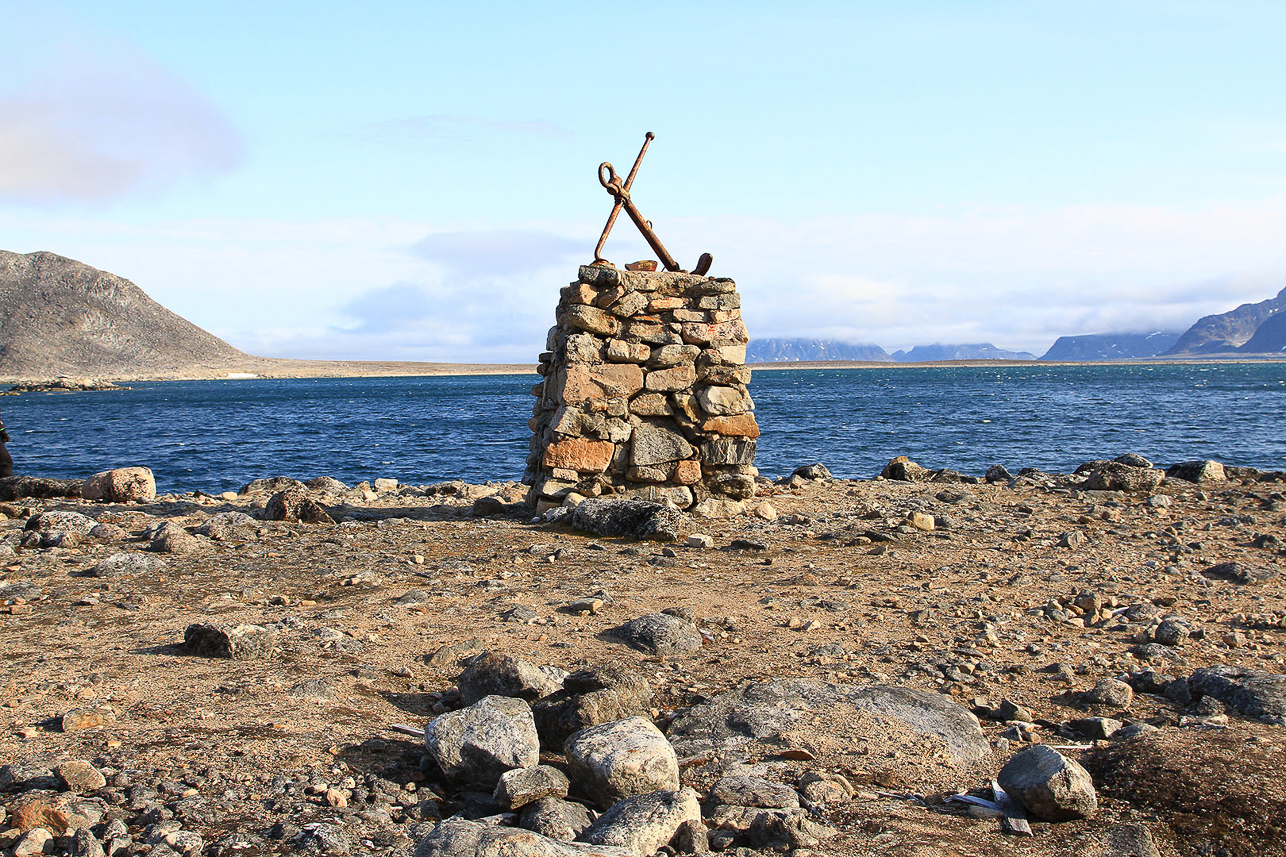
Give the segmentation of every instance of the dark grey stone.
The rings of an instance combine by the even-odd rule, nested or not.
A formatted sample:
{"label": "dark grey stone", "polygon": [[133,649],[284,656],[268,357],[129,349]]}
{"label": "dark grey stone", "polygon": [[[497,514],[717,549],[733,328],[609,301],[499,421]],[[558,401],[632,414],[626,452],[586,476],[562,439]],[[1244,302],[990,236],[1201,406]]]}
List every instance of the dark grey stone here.
{"label": "dark grey stone", "polygon": [[464,709],[445,713],[431,722],[425,732],[425,740],[429,753],[449,781],[459,785],[480,785],[492,790],[505,770],[530,767],[539,763],[539,742],[530,708],[524,700],[506,697],[488,696]]}
{"label": "dark grey stone", "polygon": [[1236,562],[1220,563],[1200,570],[1201,574],[1208,578],[1226,580],[1239,585],[1253,585],[1277,578],[1280,574],[1280,570],[1275,566],[1258,565],[1254,566],[1246,563]]}
{"label": "dark grey stone", "polygon": [[690,653],[701,648],[703,639],[697,627],[692,623],[669,614],[659,612],[644,615],[613,629],[611,633],[627,645],[640,651],[662,656],[672,656]]}
{"label": "dark grey stone", "polygon": [[674,720],[666,735],[679,753],[686,756],[714,750],[740,748],[761,741],[765,753],[781,752],[775,741],[783,731],[814,728],[821,717],[855,709],[899,722],[921,734],[932,735],[943,741],[954,765],[969,766],[990,758],[990,747],[974,714],[941,694],[911,688],[833,684],[803,679],[782,679],[767,683],[751,684],[716,695],[709,702],[694,706]]}
{"label": "dark grey stone", "polygon": [[270,657],[276,644],[276,633],[262,626],[244,624],[231,627],[216,623],[190,624],[185,631],[184,648],[187,653],[196,656],[238,659],[264,659]]}
{"label": "dark grey stone", "polygon": [[1002,788],[1010,795],[1021,801],[1031,814],[1043,820],[1056,822],[1090,818],[1097,812],[1097,796],[1089,773],[1075,761],[1065,757],[1057,751],[1043,744],[1038,744],[1015,755],[1000,771],[997,778]]}
{"label": "dark grey stone", "polygon": [[687,514],[660,504],[645,501],[591,498],[581,502],[566,518],[573,528],[605,537],[624,537],[665,541],[675,541],[686,537],[693,527],[693,522]]}
{"label": "dark grey stone", "polygon": [[581,804],[551,797],[535,801],[524,808],[519,822],[521,827],[560,842],[571,842],[593,823],[588,809]]}
{"label": "dark grey stone", "polygon": [[495,652],[484,652],[471,660],[459,677],[457,683],[462,701],[468,706],[487,696],[500,696],[520,698],[530,703],[561,689],[559,683],[535,666],[523,660]]}
{"label": "dark grey stone", "polygon": [[1227,704],[1243,715],[1254,717],[1279,725],[1286,725],[1286,675],[1276,674],[1244,667],[1229,665],[1217,665],[1196,670],[1188,680],[1188,685],[1195,694],[1211,696]]}

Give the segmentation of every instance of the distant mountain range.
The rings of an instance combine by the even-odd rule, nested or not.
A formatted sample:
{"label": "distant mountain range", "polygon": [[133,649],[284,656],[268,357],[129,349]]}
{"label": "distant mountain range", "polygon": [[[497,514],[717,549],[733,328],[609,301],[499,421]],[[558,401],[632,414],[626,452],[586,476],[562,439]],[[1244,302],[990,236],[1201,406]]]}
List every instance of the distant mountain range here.
{"label": "distant mountain range", "polygon": [[1280,353],[1286,345],[1282,338],[1280,318],[1260,337],[1259,332],[1262,327],[1286,308],[1286,287],[1273,298],[1255,304],[1244,304],[1228,312],[1201,318],[1178,339],[1177,343],[1163,355],[1184,356],[1241,353]]}
{"label": "distant mountain range", "polygon": [[1060,337],[1040,359],[1052,361],[1074,361],[1103,360],[1154,357],[1172,348],[1182,335],[1178,332],[1170,332],[1096,334]]}
{"label": "distant mountain range", "polygon": [[825,361],[850,361],[891,362],[895,359],[878,345],[862,343],[852,343],[830,340],[806,339],[770,339],[753,339],[747,348],[747,363],[767,363]]}
{"label": "distant mountain range", "polygon": [[1036,360],[1035,355],[1027,352],[1013,351],[1001,349],[989,343],[979,344],[939,344],[914,346],[909,352],[901,350],[895,351],[892,355],[893,360],[899,362],[921,362],[955,360],[975,360],[984,359],[1007,360]]}
{"label": "distant mountain range", "polygon": [[[1286,355],[1286,287],[1275,297],[1258,303],[1242,305],[1230,311],[1201,318],[1185,332],[1165,331],[1091,334],[1060,337],[1040,359],[1050,361],[1082,361],[1174,357],[1234,357],[1256,355]],[[1036,360],[1032,353],[1003,350],[989,343],[957,345],[917,345],[908,351],[898,350],[889,355],[881,347],[868,343],[857,344],[834,340],[798,339],[760,339],[751,341],[746,358],[751,363],[826,361],[915,362],[988,359],[1007,360]]]}

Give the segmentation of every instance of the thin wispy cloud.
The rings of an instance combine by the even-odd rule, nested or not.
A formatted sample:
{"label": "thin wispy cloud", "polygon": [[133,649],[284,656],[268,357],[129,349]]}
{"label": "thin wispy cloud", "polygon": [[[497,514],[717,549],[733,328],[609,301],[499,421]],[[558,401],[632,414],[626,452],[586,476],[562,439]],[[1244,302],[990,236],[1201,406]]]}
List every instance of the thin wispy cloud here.
{"label": "thin wispy cloud", "polygon": [[0,199],[38,205],[78,202],[103,203],[131,193],[157,191],[184,181],[205,180],[231,170],[240,161],[242,146],[232,125],[201,93],[162,67],[124,45],[86,42],[60,30],[55,33],[34,27],[29,34],[36,44],[28,44],[18,55],[8,84],[0,84]]}

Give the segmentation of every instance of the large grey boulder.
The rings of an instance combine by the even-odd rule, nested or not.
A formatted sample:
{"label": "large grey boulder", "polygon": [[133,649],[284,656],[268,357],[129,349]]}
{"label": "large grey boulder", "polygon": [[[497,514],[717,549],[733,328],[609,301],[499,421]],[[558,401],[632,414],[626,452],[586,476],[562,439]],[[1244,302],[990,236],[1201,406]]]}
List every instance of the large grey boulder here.
{"label": "large grey boulder", "polygon": [[593,823],[589,811],[581,804],[553,797],[547,797],[538,800],[524,807],[519,822],[521,827],[561,842],[571,842]]}
{"label": "large grey boulder", "polygon": [[1197,484],[1215,481],[1224,481],[1227,477],[1223,463],[1211,460],[1201,460],[1177,463],[1166,470],[1167,478],[1179,479]]}
{"label": "large grey boulder", "polygon": [[799,796],[794,788],[784,783],[771,781],[761,777],[738,775],[730,775],[722,778],[713,785],[706,800],[713,805],[721,805],[784,809],[800,807]]}
{"label": "large grey boulder", "polygon": [[678,762],[674,749],[652,722],[642,717],[631,717],[624,720],[592,727],[573,734],[566,742],[564,749],[574,781],[602,807],[607,808],[622,798],[657,791],[674,790],[679,788]]}
{"label": "large grey boulder", "polygon": [[188,655],[216,658],[228,658],[236,660],[265,659],[272,655],[276,642],[276,633],[263,626],[244,624],[230,626],[218,623],[193,623],[186,628],[184,638],[184,649]]}
{"label": "large grey boulder", "polygon": [[457,680],[457,684],[463,703],[470,705],[490,695],[520,698],[530,703],[559,690],[561,686],[551,677],[529,662],[496,652],[484,652],[471,660]]}
{"label": "large grey boulder", "polygon": [[609,500],[592,498],[583,501],[576,506],[566,520],[574,528],[604,537],[623,537],[664,541],[675,541],[685,538],[693,527],[693,522],[687,514],[660,504],[639,500]]}
{"label": "large grey boulder", "polygon": [[[840,763],[839,749],[868,740],[873,734],[890,746],[916,747],[916,753],[906,753],[903,767],[908,777],[947,785],[958,780],[962,770],[981,768],[990,757],[990,747],[974,714],[941,694],[910,688],[827,683],[803,679],[783,679],[759,684],[750,684],[719,694],[674,719],[666,735],[680,756],[713,753],[725,755],[775,755],[798,742],[819,758],[817,764]],[[931,756],[922,751],[926,741],[942,751]]]}
{"label": "large grey boulder", "polygon": [[106,578],[132,576],[163,572],[167,567],[166,561],[160,557],[140,552],[123,552],[109,555],[94,565],[88,572],[90,576]]}
{"label": "large grey boulder", "polygon": [[560,749],[571,734],[589,727],[647,713],[652,699],[651,687],[645,679],[619,666],[599,666],[573,672],[564,679],[562,690],[541,699],[532,706],[542,746]]}
{"label": "large grey boulder", "polygon": [[248,537],[253,529],[257,527],[259,523],[256,519],[245,513],[237,511],[225,511],[213,515],[205,521],[194,531],[199,534],[217,541],[224,541]]}
{"label": "large grey boulder", "polygon": [[1188,679],[1188,685],[1194,695],[1208,695],[1225,703],[1244,715],[1258,718],[1277,725],[1286,725],[1286,675],[1276,674],[1244,667],[1229,665],[1217,665],[1196,670]]}
{"label": "large grey boulder", "polygon": [[25,525],[25,530],[32,530],[43,533],[54,532],[71,532],[80,535],[88,535],[98,522],[92,518],[77,512],[56,510],[41,513],[30,518]]}
{"label": "large grey boulder", "polygon": [[1000,771],[997,778],[1000,785],[1007,793],[1021,801],[1031,814],[1046,821],[1057,822],[1091,818],[1097,811],[1097,797],[1090,774],[1079,764],[1046,745],[1038,744],[1015,755]]}
{"label": "large grey boulder", "polygon": [[1113,461],[1101,463],[1092,471],[1086,484],[1090,490],[1133,492],[1147,492],[1156,488],[1165,477],[1165,473],[1158,469],[1143,467],[1136,467]]}
{"label": "large grey boulder", "polygon": [[702,645],[702,635],[695,625],[685,619],[662,612],[655,612],[632,620],[612,630],[612,634],[630,647],[653,655],[670,656],[686,654],[700,649]]}
{"label": "large grey boulder", "polygon": [[96,473],[86,479],[82,487],[81,495],[85,500],[119,503],[152,501],[156,496],[156,483],[152,472],[148,467],[136,466],[110,470]]}
{"label": "large grey boulder", "polygon": [[490,825],[460,818],[450,818],[441,823],[418,844],[413,857],[632,857],[633,853],[625,849],[587,844],[559,842],[525,829]]}
{"label": "large grey boulder", "polygon": [[528,768],[518,768],[506,771],[501,775],[492,796],[501,808],[507,810],[517,809],[547,797],[563,798],[567,796],[570,784],[566,776],[558,769],[545,765],[538,765]]}
{"label": "large grey boulder", "polygon": [[622,848],[639,857],[653,854],[670,842],[684,823],[701,823],[701,811],[697,793],[690,788],[667,790],[633,796],[620,801],[614,805],[581,834],[580,840],[594,845]]}
{"label": "large grey boulder", "polygon": [[539,742],[530,708],[522,699],[496,696],[488,696],[466,708],[442,714],[430,723],[425,732],[425,742],[430,755],[452,784],[481,786],[491,790],[505,771],[517,768],[529,768],[539,763]]}

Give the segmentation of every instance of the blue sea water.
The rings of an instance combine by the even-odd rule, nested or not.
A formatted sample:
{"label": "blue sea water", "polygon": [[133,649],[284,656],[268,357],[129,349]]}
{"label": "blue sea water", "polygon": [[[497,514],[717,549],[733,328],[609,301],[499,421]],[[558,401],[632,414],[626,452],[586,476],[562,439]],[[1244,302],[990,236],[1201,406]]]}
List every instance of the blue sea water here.
{"label": "blue sea water", "polygon": [[[1087,460],[1136,451],[1162,465],[1201,457],[1268,469],[1286,469],[1286,363],[1231,364],[927,367],[756,371],[751,387],[762,431],[757,464],[764,475],[783,476],[800,464],[824,461],[838,477],[872,477],[890,458],[904,453],[924,465],[980,474],[993,463],[1066,472]],[[0,398],[0,411],[14,441],[9,445],[18,473],[71,478],[118,466],[142,464],[154,469],[160,491],[226,491],[262,476],[333,476],[349,483],[386,476],[417,485],[455,477],[471,481],[521,478],[527,449],[533,375],[405,378],[239,380],[135,383],[132,390],[73,394],[25,394]]]}

